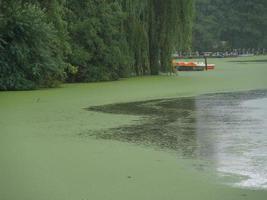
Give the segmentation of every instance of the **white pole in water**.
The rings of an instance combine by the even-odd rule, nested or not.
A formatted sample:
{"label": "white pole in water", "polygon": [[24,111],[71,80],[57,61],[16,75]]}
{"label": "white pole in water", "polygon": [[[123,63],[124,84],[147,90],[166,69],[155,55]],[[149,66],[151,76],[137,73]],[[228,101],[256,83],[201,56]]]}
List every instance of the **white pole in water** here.
{"label": "white pole in water", "polygon": [[205,65],[206,72],[208,69],[208,63],[207,58],[207,54],[204,53]]}

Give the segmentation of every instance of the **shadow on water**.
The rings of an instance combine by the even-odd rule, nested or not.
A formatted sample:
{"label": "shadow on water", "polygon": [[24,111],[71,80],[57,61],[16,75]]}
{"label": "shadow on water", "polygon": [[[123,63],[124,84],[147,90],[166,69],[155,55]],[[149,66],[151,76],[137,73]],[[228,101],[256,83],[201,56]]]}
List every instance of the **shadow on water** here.
{"label": "shadow on water", "polygon": [[[213,145],[209,144],[211,135],[208,133],[216,131],[221,126],[216,122],[233,123],[238,120],[235,115],[238,111],[239,107],[238,106],[242,101],[266,96],[265,91],[252,91],[250,92],[246,92],[219,94],[207,95],[196,97],[173,99],[164,99],[147,101],[116,104],[93,107],[87,109],[91,111],[101,112],[115,114],[136,115],[142,117],[139,123],[132,125],[89,133],[84,134],[87,135],[94,136],[99,139],[115,140],[143,145],[150,146],[164,150],[173,150],[183,157],[188,157],[192,158],[212,154]],[[215,111],[217,108],[229,110],[229,114],[220,115],[220,110],[215,114],[209,111]]]}

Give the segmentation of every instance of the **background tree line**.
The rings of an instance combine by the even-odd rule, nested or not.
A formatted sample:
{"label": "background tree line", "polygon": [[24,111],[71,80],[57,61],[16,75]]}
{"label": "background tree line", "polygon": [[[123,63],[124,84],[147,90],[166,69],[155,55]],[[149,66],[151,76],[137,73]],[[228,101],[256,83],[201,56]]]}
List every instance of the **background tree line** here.
{"label": "background tree line", "polygon": [[228,49],[251,48],[267,48],[267,39],[266,35],[267,31],[267,0],[223,0],[225,1],[217,0],[196,0],[196,15],[195,24],[193,30],[193,49],[200,51],[223,51]]}
{"label": "background tree line", "polygon": [[0,90],[10,90],[33,89],[43,87],[53,87],[65,81],[72,82],[85,82],[115,80],[132,75],[156,75],[161,71],[167,71],[170,66],[171,54],[176,49],[190,49],[193,15],[193,0],[45,0],[0,0]]}

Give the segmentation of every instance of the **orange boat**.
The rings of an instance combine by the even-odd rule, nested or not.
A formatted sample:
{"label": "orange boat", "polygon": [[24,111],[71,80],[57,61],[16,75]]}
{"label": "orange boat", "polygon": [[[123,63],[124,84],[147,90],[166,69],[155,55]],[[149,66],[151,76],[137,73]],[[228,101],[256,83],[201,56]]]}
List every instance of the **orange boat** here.
{"label": "orange boat", "polygon": [[209,64],[206,66],[207,65],[203,62],[178,62],[174,60],[173,63],[173,68],[174,66],[175,70],[180,71],[199,71],[210,70],[214,70],[215,68],[215,64]]}

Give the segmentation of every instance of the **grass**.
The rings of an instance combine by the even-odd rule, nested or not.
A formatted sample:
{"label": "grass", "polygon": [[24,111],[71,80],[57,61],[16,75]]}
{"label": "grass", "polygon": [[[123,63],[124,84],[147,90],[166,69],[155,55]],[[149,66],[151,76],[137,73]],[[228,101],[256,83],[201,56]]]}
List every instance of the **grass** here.
{"label": "grass", "polygon": [[155,150],[120,142],[96,140],[86,137],[80,137],[81,133],[91,130],[99,130],[134,123],[138,116],[115,115],[100,113],[90,112],[83,108],[106,104],[185,96],[192,96],[209,93],[231,91],[239,91],[257,89],[267,89],[267,62],[257,62],[261,60],[267,60],[266,56],[250,58],[209,59],[209,63],[216,63],[216,70],[205,72],[180,72],[178,76],[168,76],[136,77],[115,82],[80,84],[66,84],[59,88],[35,91],[17,92],[0,92],[0,200],[85,200],[89,199],[100,200],[109,199],[113,200],[151,199],[155,200],[169,199],[210,199],[215,200],[224,199],[254,199],[258,200],[266,198],[267,191],[258,191],[243,189],[217,184],[213,177],[205,173],[197,172],[189,168],[188,161],[179,160],[171,153]]}

